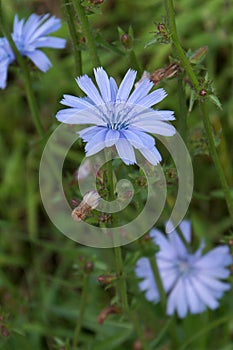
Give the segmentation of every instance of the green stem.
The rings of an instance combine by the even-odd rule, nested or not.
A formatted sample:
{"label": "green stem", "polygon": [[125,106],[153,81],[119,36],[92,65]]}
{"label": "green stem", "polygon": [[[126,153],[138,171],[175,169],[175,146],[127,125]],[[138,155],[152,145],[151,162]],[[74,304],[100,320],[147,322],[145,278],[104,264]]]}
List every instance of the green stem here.
{"label": "green stem", "polygon": [[88,289],[89,285],[90,275],[91,274],[87,273],[84,276],[84,280],[82,292],[81,296],[80,307],[79,315],[74,333],[73,344],[74,349],[78,344],[80,333],[83,322],[84,314],[87,302]]}
{"label": "green stem", "polygon": [[101,65],[97,52],[96,46],[92,34],[89,23],[88,18],[85,12],[85,8],[81,5],[81,1],[79,0],[73,0],[73,4],[75,9],[76,9],[81,24],[82,30],[87,41],[87,44],[89,52],[90,58],[94,67],[97,67]]}
{"label": "green stem", "polygon": [[0,27],[3,33],[7,39],[21,68],[23,75],[25,86],[28,103],[30,108],[33,120],[34,123],[38,133],[42,139],[45,135],[45,131],[44,130],[40,119],[36,101],[35,96],[32,89],[31,79],[30,76],[30,72],[28,71],[26,63],[24,59],[21,55],[16,46],[9,31],[8,30],[6,25],[4,25],[4,20],[3,22],[4,17],[1,5],[1,2],[0,5]]}
{"label": "green stem", "polygon": [[160,297],[162,306],[164,310],[166,307],[166,293],[165,293],[161,278],[157,264],[156,258],[153,256],[149,258],[150,264],[154,277],[155,280],[157,285]]}
{"label": "green stem", "polygon": [[130,319],[133,324],[134,328],[137,333],[137,335],[141,343],[142,347],[143,350],[149,350],[150,348],[146,340],[145,339],[140,323],[138,319],[138,315],[134,312],[130,312]]}
{"label": "green stem", "polygon": [[233,223],[233,201],[229,186],[222,166],[215,146],[215,143],[213,135],[212,128],[206,109],[206,104],[204,103],[200,103],[201,113],[202,113],[203,121],[207,135],[208,139],[210,153],[214,161],[223,189],[225,196],[226,201],[231,218],[231,219]]}
{"label": "green stem", "polygon": [[69,30],[73,46],[74,53],[75,69],[75,75],[78,76],[82,75],[82,58],[81,54],[80,43],[79,45],[80,40],[76,27],[75,21],[74,10],[73,5],[70,0],[62,0],[65,9],[65,13]]}
{"label": "green stem", "polygon": [[201,89],[198,80],[192,68],[189,63],[188,59],[185,54],[183,49],[180,43],[178,35],[177,30],[175,19],[174,9],[172,0],[165,0],[166,7],[167,11],[169,25],[171,34],[172,40],[177,52],[177,54],[185,69],[185,70],[189,76],[192,83],[198,93]]}
{"label": "green stem", "polygon": [[123,310],[127,314],[129,310],[128,299],[127,292],[126,277],[125,279],[124,267],[121,248],[120,246],[116,246],[118,247],[114,247],[115,256],[115,260],[117,272],[118,280],[118,289],[121,302]]}
{"label": "green stem", "polygon": [[183,83],[183,74],[180,74],[178,78],[178,92],[179,112],[179,118],[178,122],[179,132],[181,135],[185,143],[186,143],[187,139],[187,116],[188,112],[186,102],[184,98],[185,94]]}
{"label": "green stem", "polygon": [[[118,279],[117,287],[119,300],[120,300],[123,309],[125,313],[128,313],[129,309],[128,303],[127,290],[126,280],[124,272],[124,267],[122,255],[121,247],[117,245],[118,246],[114,246],[115,257],[115,261]],[[114,188],[113,175],[112,160],[109,160],[107,164],[107,179],[109,191],[109,201],[114,200]],[[115,224],[116,217],[113,213],[113,223]],[[114,244],[118,244],[117,243],[114,237]]]}
{"label": "green stem", "polygon": [[[207,135],[210,154],[212,155],[214,163],[220,179],[225,196],[228,209],[232,221],[233,223],[233,199],[231,195],[230,189],[223,169],[217,152],[215,146],[214,137],[212,129],[210,120],[208,114],[206,110],[206,101],[202,101],[202,103],[200,103],[201,107],[203,121]],[[182,63],[185,70],[189,76],[193,86],[198,94],[201,90],[201,86],[188,60],[180,43],[177,31],[174,12],[173,1],[171,0],[165,0],[166,7],[167,11],[169,24],[170,28],[171,36],[179,58]]]}

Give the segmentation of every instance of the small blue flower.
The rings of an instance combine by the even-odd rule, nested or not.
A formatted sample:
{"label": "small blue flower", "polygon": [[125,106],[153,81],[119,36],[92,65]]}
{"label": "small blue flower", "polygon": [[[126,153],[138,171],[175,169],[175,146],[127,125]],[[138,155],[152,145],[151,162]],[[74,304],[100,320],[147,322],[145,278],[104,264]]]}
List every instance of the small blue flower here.
{"label": "small blue flower", "polygon": [[[48,57],[39,48],[45,47],[63,49],[66,44],[66,40],[61,38],[47,36],[61,27],[61,20],[47,14],[40,16],[36,14],[32,14],[25,22],[25,19],[19,20],[17,15],[15,16],[14,21],[12,37],[18,49],[22,56],[26,56],[33,61],[33,62],[41,71],[46,72],[52,65]],[[15,56],[6,38],[1,38],[0,41],[0,87],[5,88],[6,86],[7,72],[9,64],[15,60]]]}
{"label": "small blue flower", "polygon": [[1,89],[5,89],[6,86],[7,76],[8,67],[15,59],[14,55],[12,51],[6,38],[0,38],[0,87]]}
{"label": "small blue flower", "polygon": [[147,132],[168,136],[174,135],[176,131],[174,127],[167,122],[175,119],[173,111],[165,110],[155,110],[151,107],[161,101],[166,97],[166,93],[162,88],[149,93],[154,84],[147,78],[138,84],[131,94],[136,76],[136,71],[129,69],[119,87],[118,87],[114,78],[108,76],[104,69],[101,67],[94,70],[95,77],[98,88],[87,75],[82,76],[76,79],[78,86],[86,93],[87,97],[81,98],[69,95],[65,95],[61,102],[64,105],[71,107],[59,111],[55,117],[60,121],[69,124],[93,124],[95,125],[82,130],[78,133],[87,144],[85,145],[86,156],[90,156],[97,153],[106,147],[115,146],[120,158],[127,164],[131,164],[136,163],[134,148],[138,149],[143,156],[151,163],[155,165],[161,161],[161,156],[155,145],[155,139],[146,133]]}
{"label": "small blue flower", "polygon": [[[192,314],[202,313],[206,308],[215,309],[219,306],[218,300],[223,296],[224,292],[230,289],[230,285],[221,281],[230,275],[230,270],[226,267],[232,264],[232,258],[230,254],[228,246],[220,246],[203,255],[202,252],[204,245],[202,241],[199,249],[193,254],[189,253],[180,238],[176,231],[174,231],[166,236],[156,229],[152,229],[150,235],[155,243],[159,246],[160,250],[155,256],[163,285],[164,289],[168,296],[167,303],[167,315],[173,315],[176,310],[179,317],[183,318],[187,315],[188,311]],[[148,258],[143,257],[138,260],[135,271],[136,276],[143,279],[139,284],[139,288],[146,293],[146,297],[149,301],[158,302],[160,297],[156,282],[153,275]],[[189,244],[191,240],[191,226],[189,221],[184,221],[179,225],[183,235]]]}

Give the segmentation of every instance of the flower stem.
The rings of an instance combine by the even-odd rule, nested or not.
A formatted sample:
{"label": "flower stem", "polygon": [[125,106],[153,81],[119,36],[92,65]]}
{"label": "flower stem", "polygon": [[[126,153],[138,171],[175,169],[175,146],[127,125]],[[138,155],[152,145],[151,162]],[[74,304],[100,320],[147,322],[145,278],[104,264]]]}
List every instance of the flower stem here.
{"label": "flower stem", "polygon": [[84,277],[82,293],[81,295],[80,308],[79,315],[76,326],[73,339],[73,346],[74,348],[78,345],[80,333],[83,322],[84,314],[87,302],[88,289],[89,285],[90,275],[89,273],[85,273]]}
{"label": "flower stem", "polygon": [[[122,255],[121,246],[116,245],[118,246],[114,246],[115,260],[116,267],[118,278],[117,288],[118,292],[118,296],[123,308],[124,312],[127,314],[129,310],[127,293],[127,289],[126,280],[124,272],[124,267]],[[109,201],[114,200],[114,188],[113,175],[112,160],[109,160],[107,166],[107,176],[109,192]],[[116,217],[113,213],[112,215],[113,219],[113,224],[115,224]],[[117,243],[114,237],[114,244],[118,244]]]}
{"label": "flower stem", "polygon": [[[222,166],[215,146],[214,137],[209,116],[206,110],[206,101],[201,101],[200,106],[204,125],[208,139],[209,150],[214,162],[224,193],[228,209],[232,221],[233,223],[233,200],[227,180]],[[174,12],[173,1],[171,0],[165,0],[170,30],[173,43],[176,49],[177,55],[182,63],[185,70],[189,76],[193,86],[198,94],[201,90],[201,86],[188,60],[180,43],[177,31]]]}
{"label": "flower stem", "polygon": [[156,258],[153,256],[149,258],[150,264],[153,274],[155,280],[157,284],[160,297],[162,306],[165,310],[166,304],[166,293],[165,293],[161,278],[157,264]]}
{"label": "flower stem", "polygon": [[85,12],[85,8],[81,5],[81,1],[79,0],[73,0],[73,4],[75,9],[76,9],[81,24],[82,30],[87,41],[87,44],[91,61],[94,67],[97,67],[101,65],[97,52],[96,46],[92,34],[89,23],[88,18]]}
{"label": "flower stem", "polygon": [[73,4],[68,0],[62,0],[65,9],[65,13],[69,30],[73,46],[74,53],[75,71],[75,75],[78,76],[82,75],[82,60],[81,51],[79,43],[80,38],[79,37],[76,27],[75,21]]}
{"label": "flower stem", "polygon": [[8,30],[6,25],[4,25],[4,16],[1,5],[1,1],[0,3],[0,27],[3,33],[8,41],[21,68],[23,75],[25,86],[28,103],[30,108],[34,124],[40,137],[42,138],[45,136],[45,132],[40,119],[36,101],[32,88],[30,73],[28,69],[25,61],[18,50],[10,33]]}

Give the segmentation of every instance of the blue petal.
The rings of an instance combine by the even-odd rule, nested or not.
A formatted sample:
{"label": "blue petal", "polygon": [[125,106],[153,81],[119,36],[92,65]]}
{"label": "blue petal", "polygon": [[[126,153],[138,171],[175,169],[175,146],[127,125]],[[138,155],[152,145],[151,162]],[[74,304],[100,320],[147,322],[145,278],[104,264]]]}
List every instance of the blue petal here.
{"label": "blue petal", "polygon": [[103,104],[104,104],[104,102],[101,96],[96,87],[90,78],[86,75],[85,75],[76,79],[76,81],[79,86],[82,90],[82,91],[86,93],[86,94],[97,106]]}
{"label": "blue petal", "polygon": [[59,111],[56,115],[57,120],[69,124],[96,124],[100,126],[105,125],[106,125],[105,121],[104,121],[95,113],[95,109],[84,109],[80,110],[75,108],[69,108],[67,109],[63,109]]}
{"label": "blue petal", "polygon": [[55,37],[42,37],[44,38],[39,38],[39,39],[33,42],[33,43],[36,49],[37,48],[43,47],[56,48],[61,49],[65,47],[66,43],[66,40],[61,38]]}
{"label": "blue petal", "polygon": [[110,84],[109,79],[107,74],[102,67],[98,67],[100,68],[94,69],[95,78],[97,83],[102,97],[105,102],[109,102],[112,100]]}
{"label": "blue petal", "polygon": [[133,148],[128,140],[124,138],[120,138],[117,142],[116,144],[116,148],[120,158],[122,159],[125,164],[127,164],[127,165],[136,163],[136,160]]}
{"label": "blue petal", "polygon": [[146,148],[151,149],[154,147],[155,143],[155,141],[153,137],[149,135],[138,129],[129,127],[129,128],[125,130],[121,130],[124,135],[134,147],[138,149],[142,148]]}
{"label": "blue petal", "polygon": [[132,125],[142,129],[144,131],[161,135],[166,136],[172,136],[176,133],[176,129],[171,125],[167,123],[162,121],[152,120],[142,120],[144,121],[137,122],[133,122]]}
{"label": "blue petal", "polygon": [[105,139],[105,143],[106,147],[110,147],[115,144],[118,140],[120,136],[120,132],[116,130],[108,129],[106,135]]}
{"label": "blue petal", "polygon": [[153,149],[144,148],[140,148],[139,150],[142,155],[153,165],[157,165],[160,161],[161,163],[162,158],[156,147],[151,148]]}
{"label": "blue petal", "polygon": [[118,93],[118,87],[114,78],[110,77],[110,78],[109,82],[110,80],[111,96],[111,100],[112,102],[116,101],[117,91]]}
{"label": "blue petal", "polygon": [[121,83],[118,90],[116,98],[116,101],[123,102],[127,100],[133,86],[136,76],[137,73],[133,70],[129,69]]}
{"label": "blue petal", "polygon": [[97,126],[91,126],[93,127],[89,127],[82,130],[77,133],[82,137],[82,138],[85,142],[89,142],[89,141],[93,140],[93,139],[97,133],[101,130],[101,128]]}
{"label": "blue petal", "polygon": [[67,106],[72,107],[79,109],[92,108],[93,106],[93,104],[92,104],[86,100],[86,99],[70,95],[65,94],[64,93],[63,98],[60,103]]}
{"label": "blue petal", "polygon": [[158,103],[164,99],[167,95],[164,89],[158,89],[147,95],[148,96],[143,97],[137,101],[137,104],[144,107],[150,107]]}
{"label": "blue petal", "polygon": [[42,52],[38,50],[35,50],[31,52],[26,52],[25,55],[30,58],[33,62],[41,71],[45,72],[52,66],[51,62],[46,55]]}
{"label": "blue petal", "polygon": [[94,138],[87,143],[85,147],[86,155],[86,156],[90,156],[97,153],[104,148],[105,148],[105,140],[107,129],[105,128],[100,128],[100,130],[96,133]]}
{"label": "blue petal", "polygon": [[135,89],[131,95],[128,100],[128,104],[138,104],[138,101],[142,99],[142,97],[146,96],[149,91],[150,91],[153,86],[153,82],[152,82],[148,79],[144,79]]}
{"label": "blue petal", "polygon": [[140,122],[143,124],[152,121],[168,121],[175,120],[174,113],[174,111],[166,110],[159,110],[147,109],[143,109],[139,108],[136,114],[135,108],[134,110],[134,114],[135,112],[132,122],[132,124],[140,124]]}

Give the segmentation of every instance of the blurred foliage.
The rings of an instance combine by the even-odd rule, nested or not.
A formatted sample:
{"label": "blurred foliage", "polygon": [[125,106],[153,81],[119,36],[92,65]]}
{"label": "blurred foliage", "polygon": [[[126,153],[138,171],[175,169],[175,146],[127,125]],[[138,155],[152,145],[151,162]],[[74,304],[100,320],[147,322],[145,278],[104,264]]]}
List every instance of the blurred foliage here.
{"label": "blurred foliage", "polygon": [[[137,337],[130,323],[117,314],[109,315],[101,325],[97,321],[99,314],[114,298],[114,279],[107,288],[96,280],[101,274],[110,275],[114,273],[113,252],[109,250],[84,247],[63,236],[49,221],[41,203],[38,180],[38,168],[45,141],[39,142],[30,115],[18,67],[11,65],[7,88],[0,92],[0,142],[1,154],[0,161],[1,177],[0,200],[1,219],[0,272],[0,350],[34,350],[71,349],[67,340],[72,338],[76,320],[79,314],[79,304],[84,272],[82,261],[90,261],[95,265],[90,279],[88,299],[79,349],[109,350],[137,349]],[[206,45],[209,50],[201,63],[208,71],[208,76],[222,105],[222,111],[213,104],[209,104],[209,112],[215,133],[218,150],[229,181],[233,186],[233,179],[229,164],[232,164],[233,102],[232,98],[233,12],[230,0],[214,0],[205,2],[198,0],[181,0],[175,2],[177,24],[183,47],[192,54]],[[90,17],[102,64],[107,71],[119,81],[129,67],[135,65],[135,57],[141,70],[152,72],[168,65],[173,54],[171,46],[158,42],[147,46],[155,37],[158,23],[165,23],[165,10],[162,2],[157,0],[105,0]],[[188,132],[187,145],[192,156],[195,180],[194,194],[190,209],[190,213],[196,238],[206,237],[208,247],[225,239],[231,238],[230,225],[223,194],[209,153],[198,107],[195,103],[188,115]],[[183,322],[173,319],[176,336],[177,349],[232,349],[233,324],[232,314],[233,300],[229,292],[221,302],[221,306],[216,312],[206,312],[199,316],[188,316]],[[46,74],[36,71],[32,72],[34,90],[38,101],[41,118],[48,137],[57,124],[54,115],[60,107],[59,101],[64,93],[77,94],[71,43],[68,42],[67,48],[61,52],[48,50],[48,54],[54,65]],[[160,305],[151,305],[137,289],[137,282],[134,277],[133,268],[136,260],[142,253],[141,246],[145,243],[143,239],[123,247],[130,299],[144,328],[145,336],[155,349],[172,349],[169,342],[175,335],[163,333],[163,328],[170,321],[161,314]],[[63,7],[58,0],[40,1],[14,0],[3,3],[7,21],[11,27],[14,14],[18,13],[21,18],[35,12],[39,13],[50,12],[64,19]],[[173,109],[178,121],[180,110],[177,83],[177,76],[163,81],[158,85],[166,89],[168,96],[160,105],[159,109]],[[175,182],[171,164],[163,164],[170,184],[169,194],[173,199]],[[92,68],[87,52],[83,51],[83,72],[92,75]],[[67,38],[69,34],[66,22],[56,35]],[[190,103],[191,89],[184,81],[187,109]],[[121,39],[124,34],[131,35],[130,48],[125,46]],[[73,169],[77,168],[83,155],[80,144],[77,153],[77,164],[73,164]],[[153,339],[159,339],[157,344]]]}

